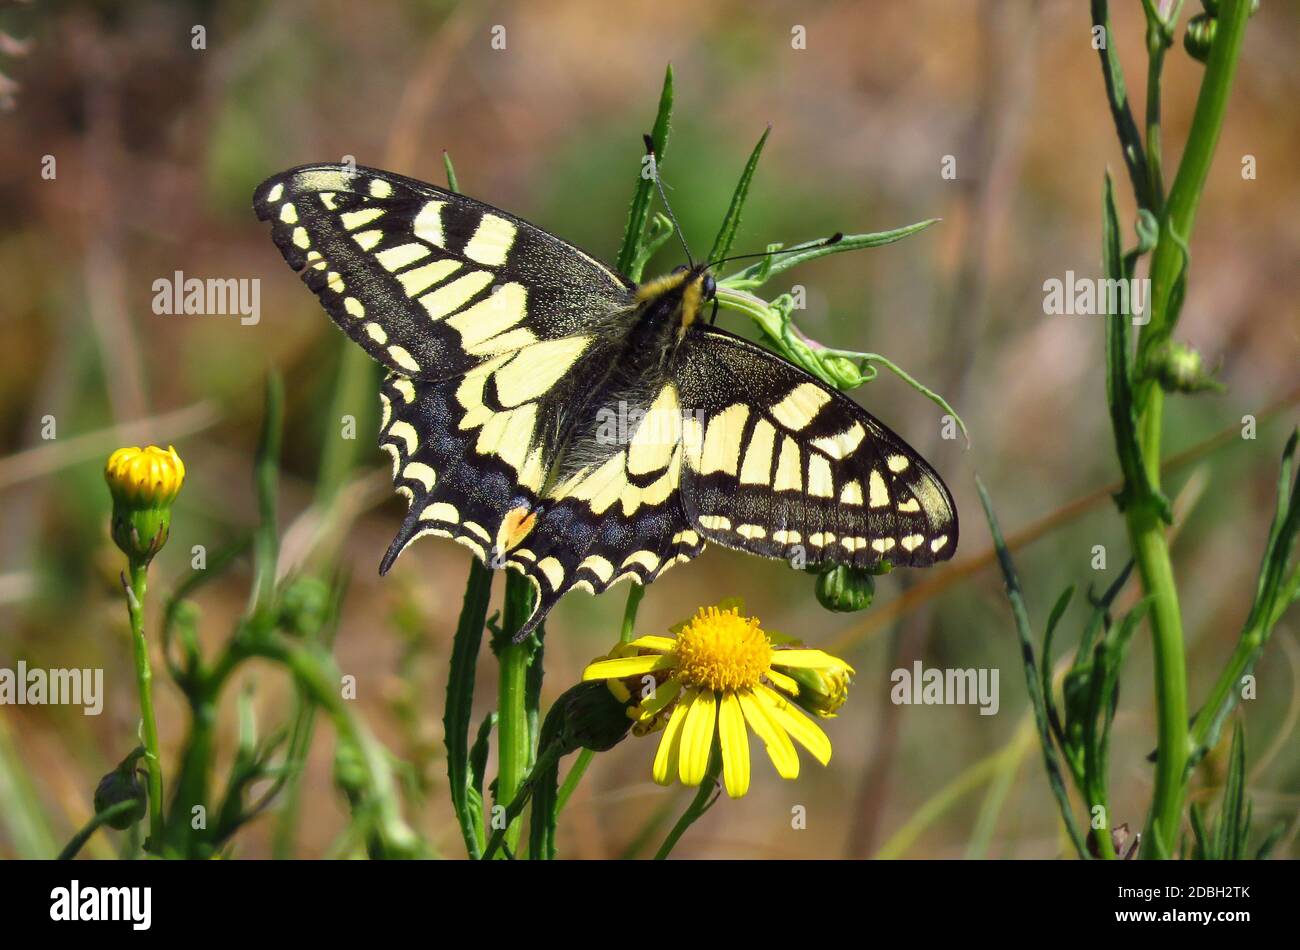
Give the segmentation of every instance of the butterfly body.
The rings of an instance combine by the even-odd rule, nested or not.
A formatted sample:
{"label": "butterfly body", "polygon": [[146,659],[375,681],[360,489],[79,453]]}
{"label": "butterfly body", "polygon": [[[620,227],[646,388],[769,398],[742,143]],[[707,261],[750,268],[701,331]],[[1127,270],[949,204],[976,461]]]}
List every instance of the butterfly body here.
{"label": "butterfly body", "polygon": [[924,460],[852,400],[767,350],[701,320],[717,286],[707,266],[697,265],[637,285],[586,253],[507,212],[411,179],[371,169],[319,164],[290,170],[259,185],[253,204],[260,218],[272,221],[274,240],[340,328],[390,371],[381,388],[381,446],[392,455],[396,490],[409,500],[409,512],[380,567],[385,572],[410,542],[425,534],[453,538],[494,567],[521,570],[537,587],[538,607],[519,633],[526,637],[567,590],[602,591],[623,579],[648,584],[670,567],[699,555],[708,541],[755,554],[809,563],[925,565],[951,557],[957,542],[957,517],[946,487]]}

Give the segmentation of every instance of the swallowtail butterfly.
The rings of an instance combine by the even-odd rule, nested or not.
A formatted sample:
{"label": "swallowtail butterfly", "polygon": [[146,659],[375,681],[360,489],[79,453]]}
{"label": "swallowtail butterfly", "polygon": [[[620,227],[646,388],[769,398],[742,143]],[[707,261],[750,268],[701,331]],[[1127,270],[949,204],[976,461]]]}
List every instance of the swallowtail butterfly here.
{"label": "swallowtail butterfly", "polygon": [[571,244],[500,209],[416,180],[368,168],[323,164],[296,168],[268,179],[254,193],[254,211],[272,224],[274,241],[338,326],[389,371],[381,390],[381,446],[392,455],[394,484],[410,508],[380,567],[385,573],[410,542],[425,534],[453,538],[492,566],[522,571],[537,589],[536,609],[518,634],[530,634],[564,593],[575,588],[598,594],[624,578],[647,585],[671,566],[698,556],[708,542],[771,558],[872,567],[886,559],[895,565],[926,566],[953,556],[959,526],[951,495],[935,471],[900,438],[843,394],[771,352],[698,318],[717,288],[704,263],[638,285]]}

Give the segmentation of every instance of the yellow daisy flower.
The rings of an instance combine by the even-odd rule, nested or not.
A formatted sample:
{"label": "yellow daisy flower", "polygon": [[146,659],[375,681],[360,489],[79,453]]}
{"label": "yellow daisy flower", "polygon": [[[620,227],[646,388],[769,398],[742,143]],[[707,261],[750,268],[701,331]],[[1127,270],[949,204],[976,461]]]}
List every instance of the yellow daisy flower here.
{"label": "yellow daisy flower", "polygon": [[798,777],[800,765],[792,738],[825,766],[831,758],[831,743],[823,731],[799,709],[797,703],[821,715],[833,715],[843,701],[852,669],[843,661],[820,650],[787,647],[785,638],[763,632],[757,618],[743,616],[738,604],[700,608],[695,616],[672,631],[676,636],[644,636],[630,642],[614,656],[593,662],[584,671],[583,680],[633,681],[631,687],[620,682],[617,687],[636,693],[641,679],[652,675],[654,682],[638,705],[629,710],[641,727],[667,719],[653,767],[654,781],[666,786],[675,776],[688,786],[698,786],[706,774],[716,735],[720,747],[725,788],[732,799],[744,796],[751,782],[748,727],[761,739],[777,772],[786,780]]}

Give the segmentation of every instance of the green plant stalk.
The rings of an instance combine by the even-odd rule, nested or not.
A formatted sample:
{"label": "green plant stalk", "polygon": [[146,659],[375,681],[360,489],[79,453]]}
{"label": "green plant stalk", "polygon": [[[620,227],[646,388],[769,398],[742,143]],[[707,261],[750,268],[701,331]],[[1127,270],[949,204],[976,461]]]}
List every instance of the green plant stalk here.
{"label": "green plant stalk", "polygon": [[[1178,318],[1179,286],[1185,278],[1186,245],[1220,133],[1249,11],[1249,0],[1224,0],[1214,44],[1207,64],[1185,150],[1160,220],[1159,239],[1149,268],[1152,285],[1149,322],[1141,329],[1137,345],[1135,400],[1138,411],[1138,440],[1149,484],[1155,493],[1159,492],[1163,403],[1163,390],[1143,373],[1157,347],[1170,338]],[[1158,747],[1152,806],[1143,843],[1144,856],[1164,858],[1172,855],[1181,820],[1185,791],[1185,766],[1190,749],[1188,722],[1186,665],[1179,600],[1158,497],[1133,498],[1125,513],[1126,525],[1144,589],[1152,601],[1149,615],[1153,638]]]}
{"label": "green plant stalk", "polygon": [[245,649],[247,620],[241,620],[233,638],[211,668],[201,672],[195,681],[186,684],[184,688],[190,708],[190,728],[172,795],[170,818],[166,824],[169,848],[182,856],[196,857],[195,832],[191,825],[192,809],[199,805],[207,807],[209,795],[209,781],[215,757],[217,716],[220,695],[226,683],[239,665],[250,655]]}
{"label": "green plant stalk", "polygon": [[[508,571],[503,616],[503,629],[506,640],[498,651],[499,670],[498,687],[498,771],[496,801],[498,805],[512,802],[530,773],[533,752],[528,703],[528,670],[533,658],[534,644],[531,639],[517,644],[509,640],[531,613],[533,592],[529,581],[521,574]],[[520,826],[515,824],[507,829],[506,842],[511,852],[516,851],[520,834]]]}
{"label": "green plant stalk", "polygon": [[1150,204],[1145,206],[1158,215],[1162,212],[1165,194],[1162,167],[1161,118],[1160,88],[1165,56],[1173,41],[1174,30],[1180,15],[1183,0],[1175,0],[1167,17],[1162,19],[1154,0],[1142,0],[1147,23],[1146,41],[1148,56],[1146,111],[1146,149]]}
{"label": "green plant stalk", "polygon": [[1135,508],[1127,513],[1126,522],[1143,586],[1151,600],[1150,621],[1152,630],[1157,722],[1157,760],[1152,805],[1143,847],[1144,856],[1166,858],[1172,854],[1181,818],[1184,795],[1183,776],[1189,748],[1186,664],[1178,596],[1162,519],[1147,507]]}
{"label": "green plant stalk", "polygon": [[162,805],[163,783],[157,726],[153,703],[152,684],[153,676],[144,629],[143,607],[146,594],[147,562],[133,559],[128,570],[127,604],[132,634],[136,675],[142,723],[142,738],[145,751],[144,757],[147,777],[150,830],[150,845],[152,849],[160,848],[163,841],[163,814]]}
{"label": "green plant stalk", "polygon": [[[579,753],[575,762],[568,772],[558,792],[556,800],[556,815],[558,816],[570,799],[595,756],[592,750],[583,748]],[[627,643],[635,638],[635,625],[640,602],[644,596],[645,588],[642,584],[630,583],[620,634],[620,643]]]}
{"label": "green plant stalk", "polygon": [[557,794],[556,803],[556,812],[557,818],[567,804],[595,756],[594,751],[583,748],[579,753],[575,762],[570,768]]}
{"label": "green plant stalk", "polygon": [[125,815],[134,809],[135,803],[131,801],[121,801],[94,815],[73,837],[58,855],[56,860],[69,860],[75,857],[80,850],[99,827],[120,815]]}
{"label": "green plant stalk", "polygon": [[[556,816],[560,813],[568,802],[594,758],[595,754],[592,750],[584,748],[580,751],[574,764],[568,772],[558,792],[556,802]],[[638,584],[630,584],[620,631],[620,643],[628,643],[635,638],[635,628],[639,605],[645,594],[645,586]]]}
{"label": "green plant stalk", "polygon": [[716,734],[708,768],[696,794],[689,805],[670,831],[654,856],[654,860],[665,860],[687,829],[711,807],[721,793],[716,784],[722,769],[722,758]]}

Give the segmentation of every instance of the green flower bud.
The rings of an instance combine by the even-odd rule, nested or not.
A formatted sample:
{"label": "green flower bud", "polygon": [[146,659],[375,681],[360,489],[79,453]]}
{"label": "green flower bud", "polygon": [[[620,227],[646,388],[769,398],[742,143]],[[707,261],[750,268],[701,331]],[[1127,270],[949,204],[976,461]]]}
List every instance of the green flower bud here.
{"label": "green flower bud", "polygon": [[1203,13],[1192,17],[1188,22],[1184,38],[1184,48],[1191,57],[1202,63],[1207,62],[1216,31],[1217,22],[1211,13]]}
{"label": "green flower bud", "polygon": [[303,576],[295,578],[287,584],[282,593],[279,606],[279,624],[288,633],[303,637],[312,637],[320,631],[328,617],[332,600],[330,586],[318,578]]}
{"label": "green flower bud", "polygon": [[125,830],[142,819],[147,811],[147,797],[132,760],[129,756],[124,764],[104,775],[98,784],[93,797],[93,806],[97,814],[123,802],[134,802],[134,807],[108,820],[105,824],[116,830]]}
{"label": "green flower bud", "polygon": [[168,539],[172,506],[184,482],[185,466],[173,447],[163,450],[155,446],[145,448],[127,447],[114,451],[106,463],[105,476],[113,501],[112,536],[116,544],[133,562],[141,561],[147,564]]}
{"label": "green flower bud", "polygon": [[816,596],[820,604],[826,609],[837,612],[855,612],[865,609],[871,605],[874,597],[874,581],[872,572],[843,565],[837,565],[828,571],[819,575],[816,582]]}
{"label": "green flower bud", "polygon": [[[1218,17],[1220,10],[1220,0],[1201,0],[1201,4],[1206,13],[1212,17]],[[1252,16],[1259,10],[1259,0],[1251,0],[1251,7],[1249,15]]]}
{"label": "green flower bud", "polygon": [[1149,372],[1167,392],[1195,393],[1209,390],[1222,391],[1224,387],[1205,371],[1201,355],[1194,349],[1182,343],[1172,341],[1165,344],[1153,354]]}

